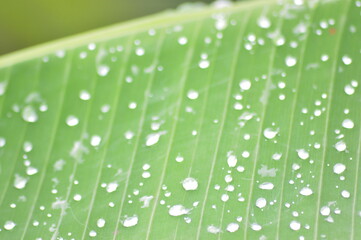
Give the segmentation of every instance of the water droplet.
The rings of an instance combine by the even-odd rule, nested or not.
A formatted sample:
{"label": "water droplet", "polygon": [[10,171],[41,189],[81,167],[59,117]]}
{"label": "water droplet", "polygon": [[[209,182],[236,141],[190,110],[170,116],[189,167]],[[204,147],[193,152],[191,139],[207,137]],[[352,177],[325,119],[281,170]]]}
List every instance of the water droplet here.
{"label": "water droplet", "polygon": [[347,129],[352,129],[354,126],[354,122],[350,119],[346,119],[342,122],[342,126]]}
{"label": "water droplet", "polygon": [[246,79],[243,79],[239,84],[241,90],[244,91],[249,90],[251,88],[251,84],[250,80]]}
{"label": "water droplet", "polygon": [[264,29],[266,29],[270,27],[271,26],[271,22],[270,21],[267,17],[263,16],[261,16],[258,20],[258,26]]}
{"label": "water droplet", "polygon": [[131,102],[130,104],[129,102],[128,108],[131,109],[135,109],[137,107],[137,103],[135,102]]}
{"label": "water droplet", "polygon": [[267,190],[272,190],[274,188],[274,184],[269,182],[263,182],[265,183],[261,183],[259,186],[260,189]]}
{"label": "water droplet", "polygon": [[279,130],[277,129],[278,130],[274,130],[271,128],[266,128],[263,133],[265,138],[269,139],[273,139],[278,133]]}
{"label": "water droplet", "polygon": [[221,232],[220,228],[213,225],[211,225],[207,227],[207,232],[214,234],[220,233]]}
{"label": "water droplet", "polygon": [[80,99],[86,101],[90,99],[91,97],[90,93],[88,91],[84,90],[81,90],[79,95]]}
{"label": "water droplet", "polygon": [[349,192],[345,190],[344,189],[341,193],[341,196],[345,198],[349,198],[350,196],[350,192]]}
{"label": "water droplet", "polygon": [[6,144],[6,139],[4,137],[0,137],[0,148],[4,147]]}
{"label": "water droplet", "polygon": [[103,228],[104,227],[106,222],[103,218],[99,218],[97,221],[97,225],[99,228]]}
{"label": "water droplet", "polygon": [[297,61],[295,57],[289,56],[287,56],[285,60],[285,62],[288,67],[292,67],[296,65]]}
{"label": "water droplet", "polygon": [[305,160],[309,158],[309,153],[304,149],[298,149],[297,151],[299,158],[302,158],[300,159]]}
{"label": "water droplet", "polygon": [[146,171],[142,173],[142,177],[146,179],[151,177],[151,176],[150,172]]}
{"label": "water droplet", "polygon": [[190,209],[186,209],[183,205],[175,205],[171,207],[170,206],[169,213],[172,216],[179,216],[187,214],[190,212]]}
{"label": "water droplet", "polygon": [[345,151],[347,147],[345,142],[344,141],[340,141],[336,143],[335,146],[336,150],[339,152]]}
{"label": "water droplet", "polygon": [[96,231],[92,230],[89,232],[89,236],[92,237],[96,237],[97,235]]}
{"label": "water droplet", "polygon": [[237,158],[233,153],[233,151],[231,151],[227,153],[227,162],[229,167],[235,167],[237,163]]}
{"label": "water droplet", "polygon": [[281,159],[282,155],[282,153],[275,153],[272,155],[272,159],[277,161]]}
{"label": "water droplet", "polygon": [[27,141],[25,143],[24,141],[23,149],[25,152],[29,152],[32,151],[33,147],[32,143]]}
{"label": "water droplet", "polygon": [[13,229],[16,225],[13,221],[6,221],[4,225],[4,229],[9,230],[9,231]]}
{"label": "water droplet", "polygon": [[102,76],[106,76],[109,72],[110,70],[109,66],[104,65],[100,65],[97,70],[98,75],[104,77]]}
{"label": "water droplet", "polygon": [[131,140],[134,136],[134,133],[131,131],[126,131],[124,135],[124,136],[127,140]]}
{"label": "water droplet", "polygon": [[28,181],[28,179],[17,174],[16,173],[14,183],[14,187],[18,189],[22,189],[25,188],[26,185]]}
{"label": "water droplet", "polygon": [[179,154],[178,154],[175,160],[178,162],[183,162],[184,161],[184,157]]}
{"label": "water droplet", "polygon": [[205,69],[209,67],[210,65],[210,64],[209,60],[205,59],[203,59],[199,62],[199,66],[201,69]]}
{"label": "water droplet", "polygon": [[344,88],[345,93],[348,95],[353,95],[355,91],[355,90],[352,85],[347,84]]}
{"label": "water droplet", "polygon": [[291,229],[295,231],[296,231],[300,230],[301,226],[301,224],[297,221],[291,221],[289,226],[290,226]]}
{"label": "water droplet", "polygon": [[143,56],[145,54],[145,50],[142,48],[140,47],[136,49],[136,55],[139,56]]}
{"label": "water droplet", "polygon": [[96,147],[100,145],[101,141],[101,137],[97,135],[93,135],[91,138],[90,144],[92,145],[90,146]]}
{"label": "water droplet", "polygon": [[36,175],[34,174],[38,173],[38,169],[34,167],[30,166],[28,167],[27,167],[26,171],[27,175],[31,176],[32,175]]}
{"label": "water droplet", "polygon": [[329,216],[331,211],[329,207],[327,206],[323,206],[320,210],[321,215],[325,216]]}
{"label": "water droplet", "polygon": [[157,132],[159,133],[155,133],[149,134],[146,138],[146,146],[151,146],[156,144],[156,142],[157,144],[159,140],[161,135],[165,134],[165,132]]}
{"label": "water droplet", "polygon": [[82,198],[83,197],[79,194],[75,194],[73,198],[75,201],[80,201]]}
{"label": "water droplet", "polygon": [[145,208],[149,207],[150,203],[150,201],[155,197],[151,196],[144,196],[140,198],[139,201],[143,202],[143,206],[141,206],[141,208]]}
{"label": "water droplet", "polygon": [[66,120],[66,124],[69,126],[74,126],[78,125],[79,121],[78,118],[72,115],[68,116]]}
{"label": "water droplet", "polygon": [[352,63],[352,59],[348,56],[346,55],[342,57],[342,60],[345,65],[350,65]]}
{"label": "water droplet", "polygon": [[37,121],[38,120],[38,116],[34,108],[30,105],[26,106],[25,106],[22,112],[22,118],[27,122],[29,122],[33,123]]}
{"label": "water droplet", "polygon": [[231,223],[227,225],[226,230],[229,232],[236,232],[239,228],[239,224],[237,223]]}
{"label": "water droplet", "polygon": [[136,225],[137,225],[138,221],[138,217],[135,215],[131,217],[126,217],[122,223],[123,226],[126,227],[132,227]]}
{"label": "water droplet", "polygon": [[304,196],[311,196],[309,195],[313,194],[312,188],[311,190],[309,187],[305,187],[301,189],[299,193]]}
{"label": "water droplet", "polygon": [[182,185],[184,189],[188,191],[191,190],[196,190],[198,187],[198,183],[196,179],[189,177],[187,178],[182,181]]}
{"label": "water droplet", "polygon": [[329,58],[329,56],[325,54],[321,56],[321,60],[324,62],[328,60]]}
{"label": "water droplet", "polygon": [[260,231],[262,228],[262,226],[256,223],[252,223],[251,225],[251,229],[255,231]]}
{"label": "water droplet", "polygon": [[333,172],[337,174],[340,174],[344,172],[346,168],[346,167],[345,165],[341,163],[338,163],[334,165],[333,168]]}
{"label": "water droplet", "polygon": [[267,200],[264,198],[258,198],[256,201],[256,206],[259,208],[264,208],[267,204]]}
{"label": "water droplet", "polygon": [[183,36],[178,39],[178,43],[181,45],[183,45],[187,44],[188,40],[186,37]]}
{"label": "water droplet", "polygon": [[116,190],[118,187],[118,183],[114,182],[112,182],[108,184],[107,183],[106,190],[109,194],[110,193],[116,191]]}

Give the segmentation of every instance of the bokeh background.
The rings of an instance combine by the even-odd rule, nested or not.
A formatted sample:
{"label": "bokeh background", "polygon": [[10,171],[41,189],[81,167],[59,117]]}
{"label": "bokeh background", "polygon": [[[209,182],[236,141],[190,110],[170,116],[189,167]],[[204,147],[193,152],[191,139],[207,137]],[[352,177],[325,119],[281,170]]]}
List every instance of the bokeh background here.
{"label": "bokeh background", "polygon": [[[0,8],[0,55],[45,42],[67,36],[93,29],[155,13],[168,9],[172,9],[187,2],[199,2],[201,1],[183,0],[2,0]],[[200,0],[205,3],[213,2],[213,0]]]}

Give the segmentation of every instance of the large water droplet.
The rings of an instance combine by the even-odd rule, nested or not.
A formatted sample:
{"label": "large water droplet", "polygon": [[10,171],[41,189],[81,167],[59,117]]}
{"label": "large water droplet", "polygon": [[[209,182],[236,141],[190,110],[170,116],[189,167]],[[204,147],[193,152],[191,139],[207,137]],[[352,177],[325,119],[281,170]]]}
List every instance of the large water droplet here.
{"label": "large water droplet", "polygon": [[273,139],[278,133],[279,130],[277,129],[275,130],[271,128],[266,128],[263,133],[265,138],[269,139]]}
{"label": "large water droplet", "polygon": [[100,229],[101,228],[105,226],[105,220],[102,218],[101,218],[97,220],[97,225]]}
{"label": "large water droplet", "polygon": [[344,141],[340,141],[336,143],[335,146],[336,150],[340,152],[345,151],[347,147],[345,142]]}
{"label": "large water droplet", "polygon": [[6,221],[4,225],[4,229],[9,230],[9,231],[13,229],[16,225],[13,221]]}
{"label": "large water droplet", "polygon": [[267,204],[267,200],[264,198],[258,198],[256,201],[256,206],[259,208],[264,208]]}
{"label": "large water droplet", "polygon": [[239,228],[239,224],[237,223],[231,223],[227,225],[226,230],[229,232],[236,232]]}
{"label": "large water droplet", "polygon": [[297,151],[299,158],[302,158],[300,159],[305,160],[309,158],[309,153],[304,149],[298,149]]}
{"label": "large water droplet", "polygon": [[346,119],[342,122],[342,126],[347,129],[352,129],[354,126],[354,122],[350,119]]}
{"label": "large water droplet", "polygon": [[76,117],[72,115],[71,115],[69,116],[68,116],[66,120],[66,124],[69,126],[74,126],[78,125],[79,121],[80,120]]}
{"label": "large water droplet", "polygon": [[296,58],[291,56],[287,56],[285,60],[285,62],[288,67],[292,67],[296,65],[297,61],[297,60]]}
{"label": "large water droplet", "polygon": [[241,90],[244,91],[249,90],[251,88],[251,84],[250,80],[246,79],[243,79],[239,84]]}

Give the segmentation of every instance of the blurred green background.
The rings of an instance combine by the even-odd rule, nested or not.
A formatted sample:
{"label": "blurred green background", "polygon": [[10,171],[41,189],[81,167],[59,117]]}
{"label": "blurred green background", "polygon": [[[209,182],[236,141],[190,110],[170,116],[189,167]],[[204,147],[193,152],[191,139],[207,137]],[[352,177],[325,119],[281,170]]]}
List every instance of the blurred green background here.
{"label": "blurred green background", "polygon": [[[200,2],[189,0],[62,0],[58,1],[52,0],[2,0],[0,10],[0,55],[20,49],[63,37],[108,25],[132,19],[162,11],[166,9],[175,8],[181,4],[187,2]],[[206,3],[213,2],[212,0],[201,0]]]}

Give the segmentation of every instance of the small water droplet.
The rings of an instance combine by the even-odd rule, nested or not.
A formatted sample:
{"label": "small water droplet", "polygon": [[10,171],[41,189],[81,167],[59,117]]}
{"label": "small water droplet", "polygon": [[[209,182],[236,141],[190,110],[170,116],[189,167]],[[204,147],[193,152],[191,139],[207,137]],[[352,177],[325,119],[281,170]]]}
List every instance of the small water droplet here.
{"label": "small water droplet", "polygon": [[198,183],[196,179],[189,177],[187,178],[182,181],[182,185],[185,190],[187,191],[192,190],[196,190],[198,187]]}
{"label": "small water droplet", "polygon": [[235,167],[237,163],[237,158],[233,153],[233,151],[231,151],[227,153],[227,162],[229,167]]}
{"label": "small water droplet", "polygon": [[246,79],[243,79],[239,84],[241,90],[244,91],[249,90],[251,88],[251,84],[250,80]]}
{"label": "small water droplet", "polygon": [[352,59],[348,56],[346,55],[342,57],[342,60],[345,65],[350,65],[352,63]]}
{"label": "small water droplet", "polygon": [[348,190],[344,190],[341,192],[341,196],[345,198],[349,198],[350,196],[350,192],[346,191]]}
{"label": "small water droplet", "polygon": [[256,206],[259,208],[264,208],[267,204],[267,200],[264,198],[258,198],[256,201]]}
{"label": "small water droplet", "polygon": [[139,56],[143,56],[145,54],[145,50],[142,48],[140,47],[136,49],[136,55]]}
{"label": "small water droplet", "polygon": [[346,150],[347,147],[345,142],[344,141],[340,141],[336,143],[335,146],[335,147],[338,152],[342,152]]}
{"label": "small water droplet", "polygon": [[184,161],[184,157],[179,154],[178,154],[175,160],[178,162],[183,162]]}
{"label": "small water droplet", "polygon": [[9,231],[13,229],[16,225],[13,221],[6,221],[4,225],[4,229]]}
{"label": "small water droplet", "polygon": [[260,231],[262,228],[262,226],[256,223],[252,223],[251,225],[251,229],[255,231]]}
{"label": "small water droplet", "polygon": [[234,232],[238,231],[239,228],[239,224],[237,223],[229,223],[226,228],[227,231],[230,232]]}
{"label": "small water droplet", "polygon": [[301,226],[301,224],[297,221],[293,220],[295,221],[291,221],[289,226],[290,226],[291,229],[295,231],[296,231],[300,230]]}
{"label": "small water droplet", "polygon": [[337,174],[341,174],[342,173],[346,170],[346,166],[344,164],[340,163],[336,163],[333,167],[333,172]]}
{"label": "small water droplet", "polygon": [[267,190],[272,190],[274,188],[274,184],[269,182],[263,182],[265,183],[261,183],[259,186],[260,189]]}
{"label": "small water droplet", "polygon": [[267,17],[263,16],[261,16],[258,20],[258,26],[264,29],[266,29],[270,27],[271,26],[271,22],[270,21]]}
{"label": "small water droplet", "polygon": [[178,43],[181,45],[183,45],[187,44],[188,40],[186,37],[183,36],[178,39]]}
{"label": "small water droplet", "polygon": [[331,211],[329,207],[327,206],[323,206],[320,210],[321,215],[325,216],[329,216]]}
{"label": "small water droplet", "polygon": [[263,133],[265,138],[270,139],[276,138],[275,137],[278,133],[279,130],[277,129],[275,130],[271,128],[266,128]]}
{"label": "small water droplet", "polygon": [[79,95],[80,99],[86,101],[90,99],[91,97],[90,93],[88,91],[84,90],[81,90]]}
{"label": "small water droplet", "polygon": [[112,182],[108,184],[107,183],[106,190],[109,194],[110,193],[116,191],[118,187],[118,183],[116,182]]}
{"label": "small water droplet", "polygon": [[103,77],[107,75],[108,74],[110,70],[109,66],[104,65],[100,65],[97,70],[98,75]]}
{"label": "small water droplet", "polygon": [[214,234],[220,233],[221,232],[220,228],[213,225],[211,225],[207,227],[207,232]]}
{"label": "small water droplet", "polygon": [[134,137],[134,133],[131,131],[127,131],[124,133],[124,137],[128,140],[130,140]]}
{"label": "small water droplet", "polygon": [[90,146],[96,147],[100,145],[101,141],[101,137],[97,135],[93,135],[91,138],[90,144],[92,145]]}
{"label": "small water droplet", "polygon": [[187,214],[190,212],[190,209],[186,209],[184,206],[179,204],[180,205],[175,205],[171,207],[170,207],[169,211],[169,215],[174,216],[179,216]]}
{"label": "small water droplet", "polygon": [[342,122],[342,126],[347,129],[352,129],[354,126],[354,122],[350,119],[346,119]]}
{"label": "small water droplet", "polygon": [[297,61],[297,60],[296,58],[291,56],[287,56],[285,60],[285,62],[288,67],[292,67],[296,65]]}
{"label": "small water droplet", "polygon": [[83,197],[79,194],[75,194],[73,198],[75,201],[80,201],[82,198]]}
{"label": "small water droplet", "polygon": [[96,231],[92,230],[89,232],[89,236],[92,237],[96,237],[97,235]]}
{"label": "small water droplet", "polygon": [[309,153],[304,149],[299,149],[298,148],[297,153],[300,159],[301,158],[303,160],[305,160],[309,158]]}
{"label": "small water droplet", "polygon": [[38,116],[35,110],[31,105],[26,105],[28,106],[25,106],[22,112],[22,118],[27,122],[33,123],[37,121],[38,120]]}
{"label": "small water droplet", "polygon": [[199,62],[199,66],[201,69],[205,69],[209,67],[210,65],[210,64],[209,60],[205,59],[203,59]]}
{"label": "small water droplet", "polygon": [[102,218],[101,218],[97,220],[97,225],[99,228],[103,228],[105,226],[105,222],[107,222]]}
{"label": "small water droplet", "polygon": [[73,127],[71,126],[75,126],[78,125],[79,121],[78,118],[72,115],[71,115],[67,117],[66,122],[67,125]]}
{"label": "small water droplet", "polygon": [[304,196],[311,196],[309,195],[313,194],[312,188],[311,190],[309,187],[305,187],[300,190],[300,194]]}
{"label": "small water droplet", "polygon": [[18,189],[22,189],[25,188],[26,185],[28,181],[28,179],[17,174],[16,173],[14,183],[14,187]]}

